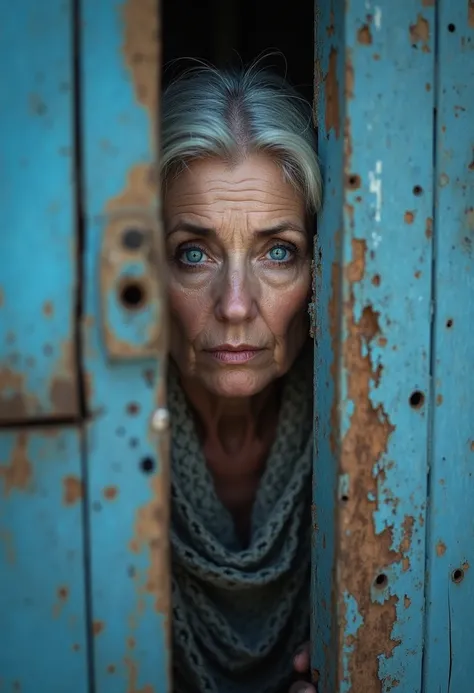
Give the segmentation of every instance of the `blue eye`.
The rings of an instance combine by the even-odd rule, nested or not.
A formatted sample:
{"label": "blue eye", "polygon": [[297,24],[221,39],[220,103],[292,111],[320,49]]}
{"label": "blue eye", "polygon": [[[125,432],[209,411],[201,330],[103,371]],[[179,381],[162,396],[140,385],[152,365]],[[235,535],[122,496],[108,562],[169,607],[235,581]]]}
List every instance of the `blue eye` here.
{"label": "blue eye", "polygon": [[182,251],[179,258],[184,264],[196,265],[202,262],[206,257],[205,253],[201,249],[197,247],[191,247]]}
{"label": "blue eye", "polygon": [[281,263],[288,262],[291,258],[292,252],[286,247],[281,245],[277,245],[270,249],[268,253],[269,258],[274,262]]}

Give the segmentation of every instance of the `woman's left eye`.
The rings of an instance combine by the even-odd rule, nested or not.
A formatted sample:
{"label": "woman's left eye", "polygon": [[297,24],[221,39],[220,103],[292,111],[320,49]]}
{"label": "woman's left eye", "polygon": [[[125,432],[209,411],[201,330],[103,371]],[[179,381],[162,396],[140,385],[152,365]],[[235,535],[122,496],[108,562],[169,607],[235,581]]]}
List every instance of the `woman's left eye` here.
{"label": "woman's left eye", "polygon": [[294,253],[291,249],[285,246],[281,245],[276,245],[269,250],[267,254],[268,259],[274,262],[279,263],[283,263],[287,262],[292,259]]}

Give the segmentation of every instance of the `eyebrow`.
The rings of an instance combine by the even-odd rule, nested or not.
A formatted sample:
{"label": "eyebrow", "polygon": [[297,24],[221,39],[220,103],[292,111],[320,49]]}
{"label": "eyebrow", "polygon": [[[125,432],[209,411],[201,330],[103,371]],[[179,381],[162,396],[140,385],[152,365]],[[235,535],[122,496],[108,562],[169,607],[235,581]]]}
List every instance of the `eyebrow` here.
{"label": "eyebrow", "polygon": [[[216,237],[217,234],[215,229],[188,222],[178,222],[175,226],[170,229],[166,234],[167,237],[179,231],[184,231],[203,237]],[[294,231],[306,236],[306,230],[299,225],[292,222],[283,222],[279,224],[265,229],[256,230],[254,235],[265,238],[287,231]]]}

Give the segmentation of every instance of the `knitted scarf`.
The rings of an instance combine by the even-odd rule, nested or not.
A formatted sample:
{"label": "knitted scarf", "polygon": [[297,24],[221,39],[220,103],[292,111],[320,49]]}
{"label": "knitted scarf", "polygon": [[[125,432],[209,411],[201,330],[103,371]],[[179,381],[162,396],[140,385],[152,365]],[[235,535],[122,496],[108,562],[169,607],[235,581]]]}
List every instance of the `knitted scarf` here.
{"label": "knitted scarf", "polygon": [[218,499],[198,440],[193,418],[175,371],[170,367],[168,397],[172,426],[172,511],[171,530],[173,585],[173,633],[174,693],[287,693],[292,674],[292,661],[295,649],[308,639],[310,603],[309,583],[310,553],[310,515],[312,448],[312,362],[305,355],[300,357],[285,378],[277,432],[255,500],[251,521],[251,540],[248,548],[241,549],[231,516]]}

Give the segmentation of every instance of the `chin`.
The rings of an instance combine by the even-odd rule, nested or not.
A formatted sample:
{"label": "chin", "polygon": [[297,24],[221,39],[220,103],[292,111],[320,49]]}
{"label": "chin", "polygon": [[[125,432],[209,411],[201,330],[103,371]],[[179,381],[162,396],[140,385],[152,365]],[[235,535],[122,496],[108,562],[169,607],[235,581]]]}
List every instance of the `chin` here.
{"label": "chin", "polygon": [[267,369],[258,371],[246,368],[239,369],[235,368],[220,369],[216,372],[207,374],[203,379],[203,383],[208,390],[221,397],[250,397],[257,394],[263,390],[276,376],[272,369]]}

